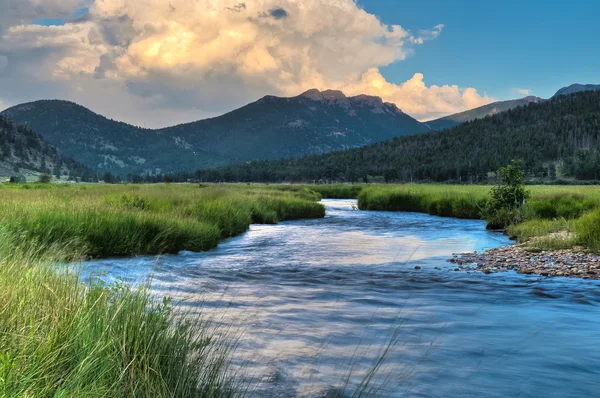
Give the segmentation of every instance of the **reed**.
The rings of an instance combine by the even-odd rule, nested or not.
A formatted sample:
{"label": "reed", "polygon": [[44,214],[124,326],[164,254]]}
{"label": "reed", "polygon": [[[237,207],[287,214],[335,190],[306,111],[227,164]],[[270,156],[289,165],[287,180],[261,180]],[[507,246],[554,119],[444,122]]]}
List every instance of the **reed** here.
{"label": "reed", "polygon": [[53,264],[66,255],[73,255],[75,249],[59,245],[48,247],[16,239],[12,232],[1,228],[0,234],[0,397],[135,397],[221,397],[236,396],[236,385],[227,372],[230,345],[226,339],[214,340],[210,329],[198,317],[187,317],[171,308],[168,298],[158,303],[149,294],[147,288],[133,289],[123,284],[104,285],[83,283],[77,275],[57,271]]}
{"label": "reed", "polygon": [[317,202],[321,196],[308,190],[292,191],[283,191],[275,187],[217,186],[201,187],[194,185],[112,186],[96,185],[79,187],[32,189],[4,189],[0,201],[0,221],[13,236],[47,247],[57,244],[68,245],[76,254],[83,253],[88,257],[126,256],[144,254],[176,253],[182,250],[202,251],[214,248],[220,240],[245,232],[252,223],[275,223],[288,220],[325,217],[324,207]]}

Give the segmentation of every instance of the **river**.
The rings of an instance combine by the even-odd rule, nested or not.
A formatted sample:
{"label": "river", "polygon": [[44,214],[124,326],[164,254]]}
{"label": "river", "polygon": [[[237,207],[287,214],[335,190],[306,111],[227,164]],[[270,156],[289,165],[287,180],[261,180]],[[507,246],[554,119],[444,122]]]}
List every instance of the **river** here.
{"label": "river", "polygon": [[357,383],[386,347],[391,346],[373,383],[382,397],[584,397],[600,395],[600,283],[592,281],[519,275],[511,272],[488,275],[476,272],[457,272],[446,260],[455,252],[482,250],[512,243],[504,235],[486,230],[483,221],[449,219],[414,213],[365,212],[356,210],[352,200],[323,200],[328,212],[325,219],[287,222],[276,225],[253,225],[247,233],[221,243],[217,249],[202,253],[186,252],[171,256],[97,260],[85,264],[85,272],[138,284],[152,276],[152,292],[183,300],[179,305],[199,311],[221,323],[233,325],[240,339],[233,366],[261,381],[254,395],[285,397],[321,396],[351,374],[350,383]]}

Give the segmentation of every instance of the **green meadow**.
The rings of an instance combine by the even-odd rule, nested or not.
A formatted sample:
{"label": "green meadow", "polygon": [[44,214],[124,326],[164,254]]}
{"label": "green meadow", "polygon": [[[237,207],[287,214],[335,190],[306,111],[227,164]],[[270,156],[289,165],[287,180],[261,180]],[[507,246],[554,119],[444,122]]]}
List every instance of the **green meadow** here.
{"label": "green meadow", "polygon": [[274,224],[280,221],[323,217],[325,213],[324,207],[316,202],[321,198],[318,194],[307,189],[284,191],[276,188],[239,186],[157,185],[87,185],[76,186],[42,185],[0,189],[0,222],[8,235],[18,237],[21,241],[35,243],[41,247],[49,247],[56,244],[64,245],[75,256],[95,257],[124,256],[143,254],[177,253],[182,250],[203,251],[215,248],[220,240],[245,232],[252,223]]}

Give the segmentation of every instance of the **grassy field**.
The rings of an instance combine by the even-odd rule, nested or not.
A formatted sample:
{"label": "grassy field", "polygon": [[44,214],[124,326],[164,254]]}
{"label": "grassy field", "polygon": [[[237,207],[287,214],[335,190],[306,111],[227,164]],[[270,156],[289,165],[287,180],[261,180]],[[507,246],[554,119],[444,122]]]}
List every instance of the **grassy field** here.
{"label": "grassy field", "polygon": [[214,340],[210,329],[198,319],[174,311],[167,300],[158,303],[149,296],[147,289],[133,289],[121,283],[108,286],[84,284],[77,276],[58,271],[55,265],[68,259],[145,254],[172,253],[182,250],[206,250],[215,247],[221,239],[245,232],[251,223],[274,223],[285,220],[324,217],[324,207],[317,203],[320,195],[306,189],[281,190],[276,187],[173,185],[131,186],[83,185],[73,186],[41,185],[37,186],[6,186],[0,189],[0,397],[223,397],[243,395],[227,371],[227,361],[231,345],[224,339]]}
{"label": "grassy field", "polygon": [[275,223],[286,220],[323,217],[325,213],[323,206],[317,203],[319,195],[306,189],[291,191],[280,190],[275,187],[257,187],[237,186],[233,187],[188,185],[143,185],[139,186],[85,185],[41,185],[0,189],[0,222],[11,236],[17,236],[23,241],[36,243],[41,247],[48,247],[54,244],[64,244],[77,256],[83,254],[88,257],[124,256],[142,254],[175,253],[182,250],[202,251],[214,248],[220,240],[245,232],[251,223]]}

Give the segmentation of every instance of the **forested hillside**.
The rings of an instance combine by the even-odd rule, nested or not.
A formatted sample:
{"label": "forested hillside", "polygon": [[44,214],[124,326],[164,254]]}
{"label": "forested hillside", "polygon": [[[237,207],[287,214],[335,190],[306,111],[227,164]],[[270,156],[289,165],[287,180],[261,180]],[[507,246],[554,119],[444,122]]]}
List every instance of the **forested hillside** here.
{"label": "forested hillside", "polygon": [[87,177],[92,174],[89,169],[71,159],[64,156],[53,146],[44,141],[38,134],[28,127],[20,125],[0,116],[0,176],[13,176],[25,173],[38,172],[52,174],[56,176]]}
{"label": "forested hillside", "polygon": [[365,147],[305,158],[255,162],[209,170],[198,171],[194,177],[206,181],[295,181],[332,180],[353,182],[378,177],[387,181],[466,181],[479,182],[487,180],[488,174],[516,158],[524,160],[530,176],[546,177],[563,176],[581,179],[600,179],[600,91],[587,91],[565,96],[558,96],[548,101],[530,104],[488,117],[464,123],[450,130],[397,138]]}
{"label": "forested hillside", "polygon": [[520,99],[496,102],[463,112],[451,115],[438,119],[426,122],[425,124],[435,131],[439,131],[457,126],[458,125],[465,122],[483,118],[487,116],[491,116],[520,106],[524,106],[532,102],[539,102],[544,100],[538,97],[533,96],[530,96]]}

